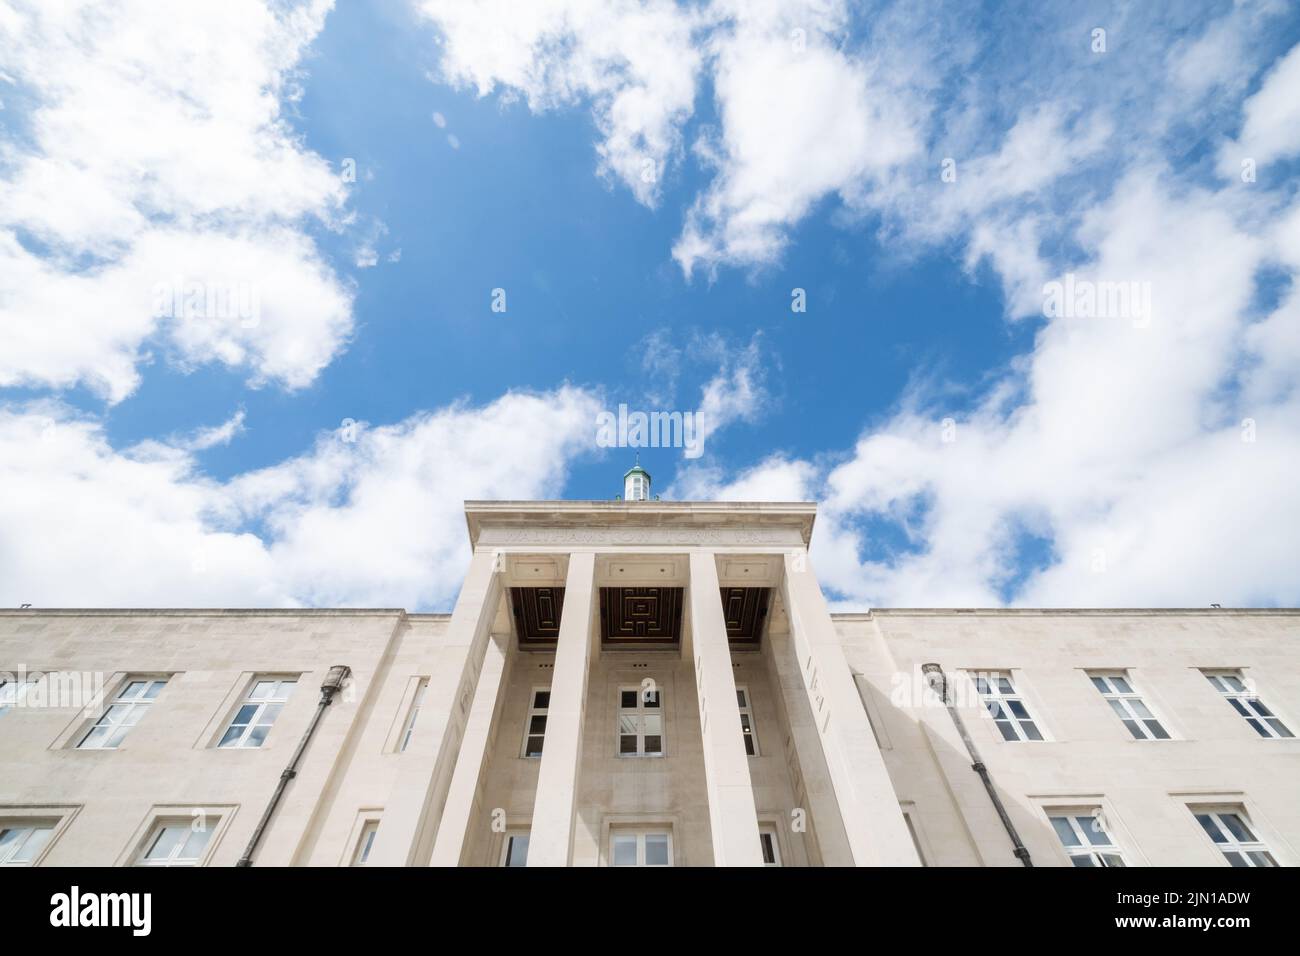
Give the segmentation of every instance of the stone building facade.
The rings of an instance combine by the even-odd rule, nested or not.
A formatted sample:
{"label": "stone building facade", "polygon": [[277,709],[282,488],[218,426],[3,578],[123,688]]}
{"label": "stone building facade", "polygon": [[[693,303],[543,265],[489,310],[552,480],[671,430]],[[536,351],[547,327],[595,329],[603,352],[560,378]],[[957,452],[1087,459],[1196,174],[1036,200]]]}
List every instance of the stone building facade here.
{"label": "stone building facade", "polygon": [[452,614],[417,614],[398,610],[7,610],[0,621],[0,865],[496,865],[889,866],[1294,865],[1300,845],[1300,618],[1294,610],[889,610],[832,614],[806,555],[816,510],[813,504],[633,502],[466,502],[472,556]]}

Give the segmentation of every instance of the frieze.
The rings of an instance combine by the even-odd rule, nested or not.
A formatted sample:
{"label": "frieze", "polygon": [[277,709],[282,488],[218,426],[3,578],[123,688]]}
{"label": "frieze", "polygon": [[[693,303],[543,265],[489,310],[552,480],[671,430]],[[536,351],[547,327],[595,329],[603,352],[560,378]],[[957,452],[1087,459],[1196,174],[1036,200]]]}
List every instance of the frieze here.
{"label": "frieze", "polygon": [[802,544],[801,537],[796,530],[785,528],[757,529],[695,529],[689,528],[630,527],[626,528],[545,528],[527,529],[483,528],[478,539],[480,544],[517,545],[733,545],[786,546]]}

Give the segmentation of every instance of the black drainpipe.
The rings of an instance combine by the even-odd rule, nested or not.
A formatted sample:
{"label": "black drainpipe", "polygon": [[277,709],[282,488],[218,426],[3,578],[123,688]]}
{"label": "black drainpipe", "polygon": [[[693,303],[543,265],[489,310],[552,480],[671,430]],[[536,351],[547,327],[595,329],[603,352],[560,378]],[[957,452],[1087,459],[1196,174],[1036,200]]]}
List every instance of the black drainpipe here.
{"label": "black drainpipe", "polygon": [[1022,842],[996,790],[986,767],[982,761],[960,715],[948,694],[948,681],[940,665],[935,662],[922,665],[922,672],[926,677],[932,689],[936,690],[946,707],[972,761],[972,769],[979,775],[988,794],[1014,847],[1013,853],[1027,869],[1033,866],[1029,852]]}
{"label": "black drainpipe", "polygon": [[298,744],[288,765],[282,773],[272,796],[242,856],[235,867],[248,867],[252,865],[253,854],[290,780],[296,776],[298,763],[313,735],[324,711],[350,674],[350,667],[343,665],[331,666],[321,687],[321,696],[314,715]]}

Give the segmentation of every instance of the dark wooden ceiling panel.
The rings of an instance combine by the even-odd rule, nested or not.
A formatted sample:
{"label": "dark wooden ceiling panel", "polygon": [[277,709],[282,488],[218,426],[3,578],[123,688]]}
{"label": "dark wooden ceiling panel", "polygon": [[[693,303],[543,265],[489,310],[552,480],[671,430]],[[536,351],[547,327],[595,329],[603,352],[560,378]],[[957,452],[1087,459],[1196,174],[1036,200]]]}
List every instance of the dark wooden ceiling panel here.
{"label": "dark wooden ceiling panel", "polygon": [[767,613],[771,588],[761,587],[725,587],[720,589],[725,623],[729,641],[734,644],[754,644],[759,642]]}
{"label": "dark wooden ceiling panel", "polygon": [[564,600],[564,587],[511,587],[511,600],[517,631],[521,644],[553,644],[557,641]]}
{"label": "dark wooden ceiling panel", "polygon": [[[605,644],[635,646],[677,644],[681,639],[684,596],[684,589],[679,587],[601,587],[600,592],[601,636]],[[552,645],[557,641],[563,609],[565,588],[560,587],[511,587],[511,603],[520,642],[525,645]],[[731,644],[755,644],[760,641],[768,610],[771,589],[763,587],[733,587],[719,589],[727,635]]]}
{"label": "dark wooden ceiling panel", "polygon": [[604,643],[635,645],[676,643],[680,641],[683,603],[683,589],[679,587],[601,587],[600,593],[601,636]]}

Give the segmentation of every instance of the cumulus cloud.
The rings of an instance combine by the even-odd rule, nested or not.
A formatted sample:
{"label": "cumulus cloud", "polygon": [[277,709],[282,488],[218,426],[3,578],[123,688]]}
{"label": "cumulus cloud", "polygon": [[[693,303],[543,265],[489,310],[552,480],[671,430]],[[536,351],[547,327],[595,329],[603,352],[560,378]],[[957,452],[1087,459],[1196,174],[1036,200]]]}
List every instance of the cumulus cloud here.
{"label": "cumulus cloud", "polygon": [[807,0],[791,3],[716,2],[680,5],[664,0],[618,3],[607,0],[540,0],[522,7],[504,1],[470,4],[447,0],[413,0],[416,10],[438,29],[442,45],[439,79],[474,88],[482,97],[499,90],[507,98],[523,98],[534,112],[590,103],[601,137],[597,145],[600,173],[626,186],[641,203],[655,206],[665,178],[683,153],[684,127],[693,115],[700,79],[708,77],[720,116],[719,129],[704,131],[693,146],[697,159],[715,170],[713,184],[693,203],[672,253],[688,275],[700,264],[712,271],[720,264],[756,265],[774,261],[784,247],[787,231],[825,195],[862,191],[873,178],[917,153],[921,146],[916,113],[922,110],[904,84],[886,80],[880,64],[844,51],[837,42],[849,19],[843,0]]}
{"label": "cumulus cloud", "polygon": [[1248,99],[1244,105],[1242,126],[1237,140],[1225,144],[1220,153],[1220,170],[1226,178],[1235,178],[1240,174],[1242,161],[1250,159],[1260,166],[1300,154],[1300,45],[1297,45],[1270,70],[1259,90]]}
{"label": "cumulus cloud", "polygon": [[1078,283],[1122,277],[1152,285],[1149,315],[1061,315],[1046,322],[1031,356],[996,382],[972,412],[948,415],[941,395],[918,388],[886,423],[863,433],[855,446],[832,465],[776,457],[731,477],[715,472],[689,475],[683,490],[745,500],[777,491],[799,490],[824,502],[813,551],[820,575],[844,606],[967,606],[1011,603],[1034,606],[1278,605],[1300,600],[1300,557],[1276,529],[1300,523],[1294,476],[1300,465],[1300,363],[1284,359],[1295,354],[1295,294],[1289,294],[1262,320],[1253,317],[1254,276],[1278,251],[1240,219],[1230,194],[1171,189],[1162,169],[1137,169],[1118,185],[1109,200],[1084,216],[1076,239],[1089,256],[1079,264]]}
{"label": "cumulus cloud", "polygon": [[667,168],[681,150],[681,125],[692,113],[701,54],[692,39],[698,16],[688,7],[680,7],[669,0],[644,0],[634,3],[552,0],[523,4],[500,0],[471,4],[453,0],[413,0],[417,11],[440,29],[443,41],[440,77],[485,96],[500,88],[507,96],[522,97],[535,112],[590,101],[601,138],[596,147],[600,172],[630,189],[639,201],[651,207],[656,203]]}
{"label": "cumulus cloud", "polygon": [[[147,0],[126,0],[111,5],[19,3],[0,17],[0,57],[10,81],[34,103],[26,124],[6,132],[0,207],[0,385],[64,388],[84,383],[115,403],[134,391],[154,342],[186,363],[218,362],[249,371],[254,384],[306,385],[345,344],[352,327],[350,290],[333,274],[304,228],[308,219],[337,224],[346,195],[324,159],[305,149],[282,115],[282,102],[294,96],[293,75],[330,6],[324,1],[268,6],[253,0],[184,5],[163,18]],[[173,296],[159,303],[166,289],[180,290],[189,304],[178,317]]]}
{"label": "cumulus cloud", "polygon": [[[777,452],[737,471],[715,458],[683,468],[669,494],[685,498],[823,500],[813,551],[821,578],[842,605],[1128,605],[1296,603],[1300,561],[1281,530],[1300,521],[1300,290],[1300,208],[1284,183],[1239,181],[1240,158],[1275,165],[1300,153],[1293,95],[1299,51],[1272,49],[1280,5],[1174,6],[1151,16],[1115,15],[1106,55],[1090,51],[1091,12],[1024,4],[986,50],[959,17],[933,18],[904,3],[878,5],[865,26],[839,1],[604,4],[571,0],[519,5],[418,1],[443,38],[442,78],[544,109],[579,105],[594,112],[598,171],[654,206],[675,163],[686,161],[686,130],[701,89],[712,93],[716,127],[695,129],[690,146],[709,179],[687,207],[673,254],[686,273],[775,262],[798,223],[827,198],[902,250],[950,250],[969,271],[990,264],[1012,315],[1038,321],[1034,343],[963,409],[919,385],[851,445],[808,460]],[[179,26],[142,27],[144,5],[27,7],[0,21],[5,63],[39,104],[29,129],[10,137],[0,208],[0,304],[0,384],[91,385],[113,401],[130,393],[155,350],[181,366],[215,361],[291,388],[309,383],[351,334],[349,292],[321,261],[302,223],[337,216],[344,198],[324,162],[295,141],[278,113],[303,49],[319,29],[323,4],[264,9],[247,2],[207,8]],[[568,464],[590,446],[598,400],[587,390],[564,388],[418,414],[397,424],[323,436],[306,454],[219,482],[198,470],[196,453],[236,434],[243,420],[186,438],[112,449],[99,422],[50,404],[5,410],[0,425],[0,586],[10,603],[65,603],[108,604],[383,604],[445,608],[464,569],[462,498],[559,495]],[[769,401],[758,343],[732,351],[720,342],[698,406],[709,431],[754,419]],[[1142,290],[1116,315],[1097,305],[1043,315],[1044,283],[1096,289],[1122,282]],[[160,137],[180,121],[196,125],[200,151]],[[240,306],[224,322],[208,307],[214,287]],[[157,285],[174,277],[171,314],[158,318]],[[146,134],[125,135],[104,117],[126,115]],[[1268,274],[1278,274],[1276,302],[1259,292]],[[652,365],[677,346],[655,339]]]}
{"label": "cumulus cloud", "polygon": [[458,404],[383,426],[347,428],[320,436],[311,450],[274,466],[216,482],[199,469],[193,453],[231,436],[244,422],[240,415],[216,430],[167,444],[153,441],[121,452],[107,442],[102,423],[50,402],[0,410],[0,573],[0,604],[50,606],[387,606],[445,609],[452,603],[469,556],[462,501],[473,498],[532,499],[558,496],[572,460],[592,450],[592,423],[598,403],[589,391],[566,387],[545,394],[510,393],[485,406]]}
{"label": "cumulus cloud", "polygon": [[680,470],[672,486],[668,489],[667,496],[679,500],[767,502],[793,502],[810,500],[814,490],[820,485],[817,469],[810,463],[774,455],[732,477],[728,476],[721,466],[691,466]]}
{"label": "cumulus cloud", "polygon": [[816,202],[829,195],[862,191],[868,182],[919,153],[919,107],[899,86],[879,79],[869,61],[845,53],[835,43],[834,32],[844,26],[844,5],[816,3],[775,5],[719,4],[722,22],[710,40],[713,85],[721,127],[704,135],[695,148],[703,161],[716,171],[711,186],[693,204],[672,254],[688,277],[700,263],[711,269],[720,264],[758,265],[773,262],[784,249],[788,229],[802,219]]}
{"label": "cumulus cloud", "polygon": [[[948,107],[933,101],[925,129],[932,168],[918,181],[905,167],[887,167],[840,192],[847,209],[881,220],[888,236],[914,246],[956,246],[968,270],[987,262],[1003,285],[1008,314],[1041,322],[1033,349],[996,374],[973,408],[949,409],[949,395],[920,385],[901,397],[893,415],[863,432],[854,446],[812,461],[776,455],[735,471],[712,466],[685,471],[671,492],[741,500],[795,493],[824,502],[813,549],[820,576],[841,606],[1291,604],[1299,600],[1300,560],[1273,529],[1296,525],[1300,504],[1292,476],[1300,465],[1300,291],[1300,214],[1288,190],[1262,176],[1257,188],[1241,189],[1239,158],[1252,152],[1261,164],[1289,159],[1300,150],[1292,117],[1298,48],[1251,63],[1280,8],[1236,6],[1219,17],[1178,31],[1160,19],[1113,28],[1110,43],[1156,50],[1165,76],[1138,75],[1131,63],[1088,56],[1081,20],[1020,62],[992,67],[1022,99],[1011,104],[973,84]],[[1207,185],[1184,160],[1182,136],[1199,123],[1211,145],[1234,131],[1217,155],[1224,186]],[[1047,282],[1096,291],[1092,305],[1064,314],[1045,314]],[[711,196],[744,166],[717,150],[719,172]],[[956,63],[970,62],[937,25],[934,40],[913,50],[952,49]],[[707,243],[693,247],[718,262],[762,261],[762,254],[728,256]],[[1130,304],[1111,313],[1103,289],[1133,288]],[[792,191],[771,185],[755,193],[778,209]],[[759,98],[788,77],[784,70],[764,89],[756,71],[748,92]],[[1278,301],[1259,311],[1261,282],[1279,286]],[[941,179],[943,157],[954,157],[955,177]]]}

